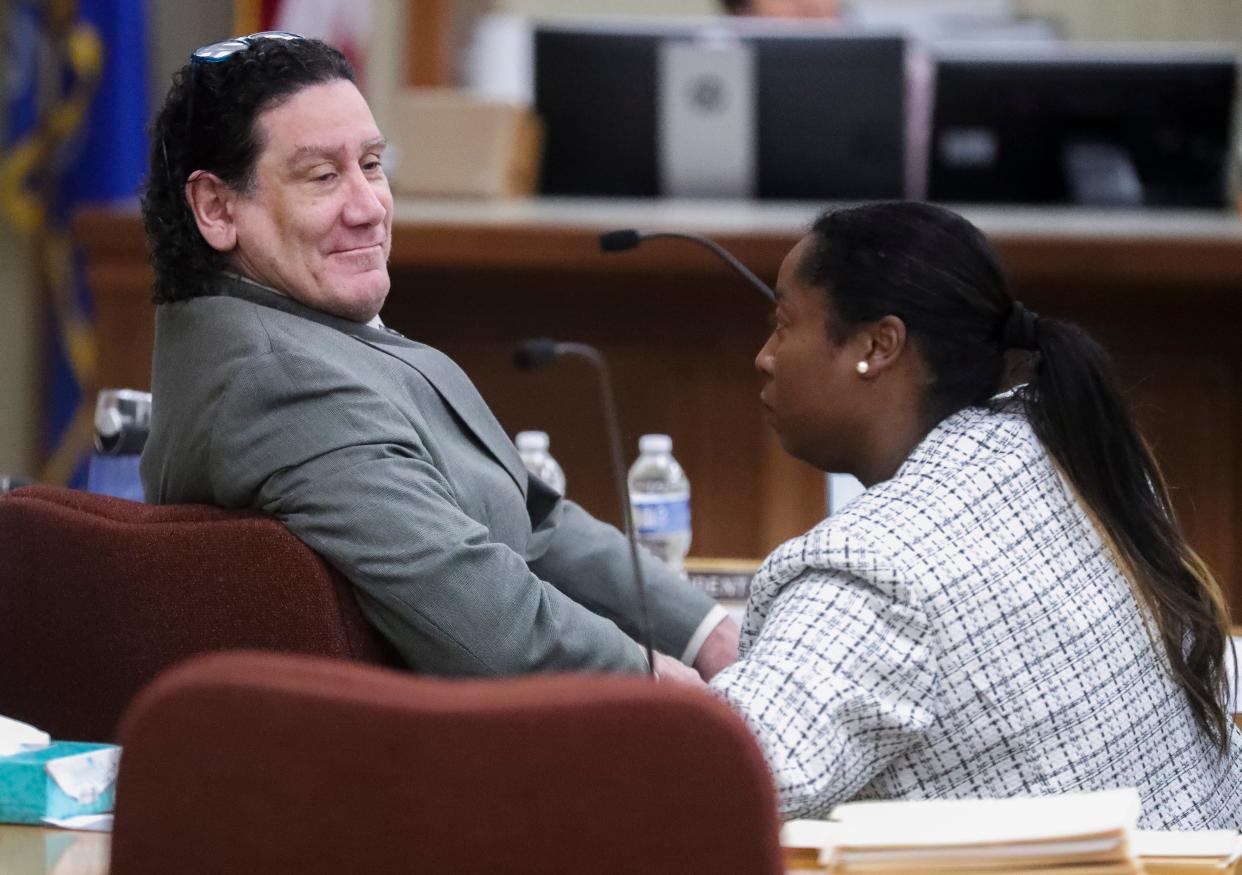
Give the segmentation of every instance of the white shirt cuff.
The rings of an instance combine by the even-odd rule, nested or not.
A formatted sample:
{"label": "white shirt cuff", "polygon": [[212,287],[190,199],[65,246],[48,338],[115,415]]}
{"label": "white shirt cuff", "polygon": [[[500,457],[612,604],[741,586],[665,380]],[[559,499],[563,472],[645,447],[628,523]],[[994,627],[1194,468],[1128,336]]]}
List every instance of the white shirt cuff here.
{"label": "white shirt cuff", "polygon": [[721,605],[715,605],[703,619],[690,639],[680,659],[683,664],[692,666],[706,640],[723,619],[729,617],[727,612]]}

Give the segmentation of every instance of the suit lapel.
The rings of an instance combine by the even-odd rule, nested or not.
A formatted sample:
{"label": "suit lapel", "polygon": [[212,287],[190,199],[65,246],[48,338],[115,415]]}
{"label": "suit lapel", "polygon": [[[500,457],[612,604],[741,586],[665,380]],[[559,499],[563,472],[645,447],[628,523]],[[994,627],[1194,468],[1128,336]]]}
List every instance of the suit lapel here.
{"label": "suit lapel", "polygon": [[[527,473],[509,438],[505,433],[479,393],[462,370],[444,354],[432,348],[395,335],[377,339],[359,334],[355,335],[361,342],[395,358],[419,372],[494,458],[506,469],[525,496],[527,489]],[[367,333],[381,333],[374,328]]]}
{"label": "suit lapel", "polygon": [[336,329],[418,371],[436,391],[444,402],[487,451],[509,474],[525,497],[528,489],[528,475],[511,441],[464,372],[444,354],[430,347],[407,339],[395,332],[345,320],[308,308],[296,301],[251,282],[225,275],[220,278],[220,293],[286,312]]}

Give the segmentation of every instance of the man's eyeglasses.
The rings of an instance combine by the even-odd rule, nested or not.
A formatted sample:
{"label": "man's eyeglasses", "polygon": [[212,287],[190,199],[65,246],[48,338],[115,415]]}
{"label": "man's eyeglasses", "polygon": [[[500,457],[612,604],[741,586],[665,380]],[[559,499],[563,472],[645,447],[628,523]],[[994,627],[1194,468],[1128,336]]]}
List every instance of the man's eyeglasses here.
{"label": "man's eyeglasses", "polygon": [[[296,41],[305,39],[301,35],[283,31],[266,31],[229,39],[200,47],[192,53],[188,73],[186,108],[186,117],[184,141],[187,145],[192,142],[196,85],[196,69],[200,63],[219,63],[248,48],[258,40]],[[166,144],[161,140],[161,146],[171,189],[175,191],[177,187],[172,175],[172,170],[168,163]]]}

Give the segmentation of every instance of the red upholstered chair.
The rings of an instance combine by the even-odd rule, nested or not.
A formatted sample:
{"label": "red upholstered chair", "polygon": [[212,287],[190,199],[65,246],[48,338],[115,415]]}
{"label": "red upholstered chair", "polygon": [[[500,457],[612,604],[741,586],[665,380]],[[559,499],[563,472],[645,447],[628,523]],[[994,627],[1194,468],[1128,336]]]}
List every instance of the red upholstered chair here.
{"label": "red upholstered chair", "polygon": [[231,653],[206,656],[168,672],[141,694],[124,719],[111,875],[200,875],[237,872],[310,875],[467,872],[680,875],[703,872],[777,873],[782,871],[775,795],[763,756],[740,718],[708,694],[633,677],[539,676],[505,680],[437,680],[366,666],[275,654]]}
{"label": "red upholstered chair", "polygon": [[0,714],[25,720],[64,740],[110,740],[123,710],[138,691],[164,669],[189,656],[207,651],[240,647],[298,652],[372,662],[389,662],[389,650],[361,615],[349,583],[276,521],[261,516],[196,505],[154,506],[60,488],[31,486],[0,497]]}

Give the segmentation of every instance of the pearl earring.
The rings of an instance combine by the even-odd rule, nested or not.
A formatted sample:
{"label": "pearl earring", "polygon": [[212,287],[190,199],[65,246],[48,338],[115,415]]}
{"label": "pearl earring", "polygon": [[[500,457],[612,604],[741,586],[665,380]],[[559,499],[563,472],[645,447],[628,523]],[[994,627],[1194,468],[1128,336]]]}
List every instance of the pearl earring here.
{"label": "pearl earring", "polygon": [[869,365],[867,361],[863,360],[858,362],[856,366],[856,370],[859,375],[864,375],[868,373],[869,369]]}

